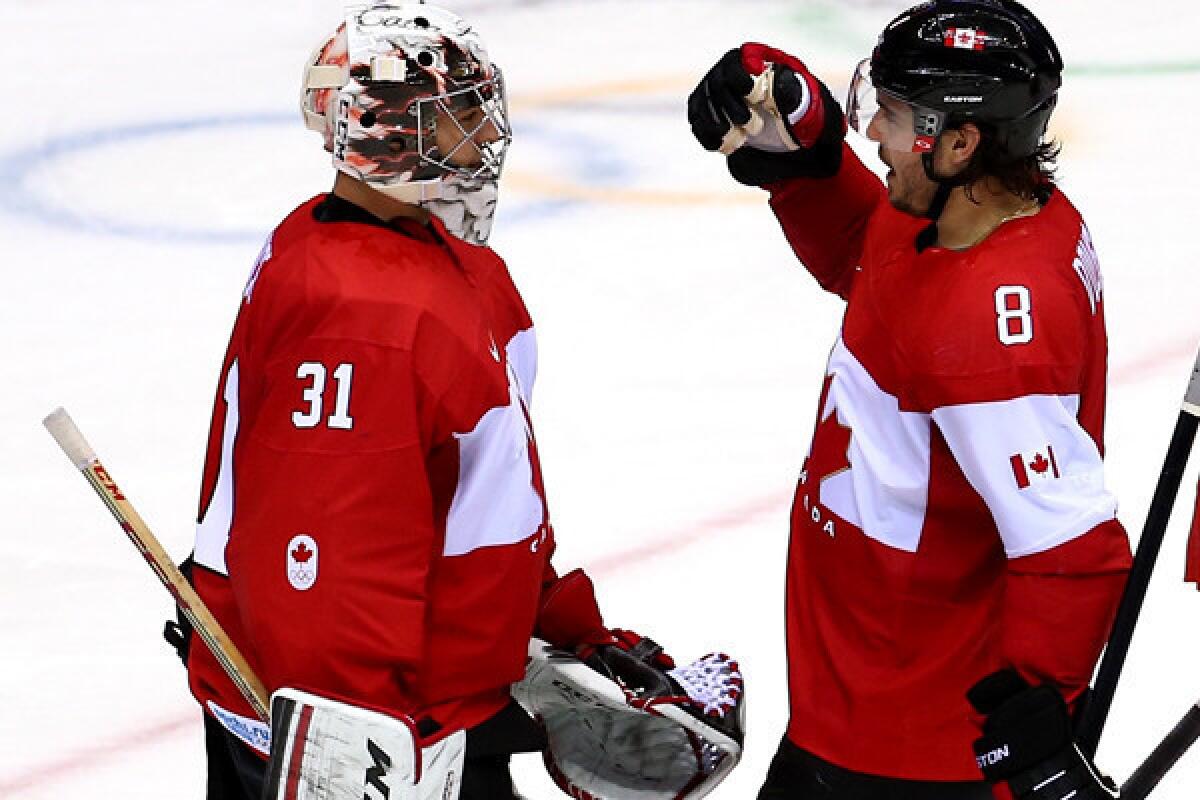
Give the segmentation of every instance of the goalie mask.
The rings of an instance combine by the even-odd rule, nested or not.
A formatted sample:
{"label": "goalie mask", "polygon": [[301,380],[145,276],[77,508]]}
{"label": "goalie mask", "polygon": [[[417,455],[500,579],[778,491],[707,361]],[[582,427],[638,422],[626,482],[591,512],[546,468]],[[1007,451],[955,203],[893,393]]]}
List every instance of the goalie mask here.
{"label": "goalie mask", "polygon": [[323,134],[336,169],[397,200],[422,206],[440,218],[450,233],[472,244],[484,244],[490,231],[505,152],[511,140],[501,73],[489,60],[481,38],[468,23],[452,13],[430,5],[383,3],[348,3],[345,23],[314,55],[306,67],[301,104],[307,127]]}

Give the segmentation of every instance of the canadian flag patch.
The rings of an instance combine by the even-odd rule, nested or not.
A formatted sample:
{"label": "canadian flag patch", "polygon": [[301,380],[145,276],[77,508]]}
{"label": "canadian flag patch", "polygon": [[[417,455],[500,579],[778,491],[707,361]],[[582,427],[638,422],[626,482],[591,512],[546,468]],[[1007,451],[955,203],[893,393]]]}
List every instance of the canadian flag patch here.
{"label": "canadian flag patch", "polygon": [[957,28],[953,27],[946,30],[944,41],[945,46],[960,49],[983,50],[986,37],[985,32],[974,28]]}
{"label": "canadian flag patch", "polygon": [[315,539],[307,534],[298,534],[289,541],[287,548],[287,575],[290,586],[299,591],[306,591],[314,585],[317,577],[318,561],[318,548]]}
{"label": "canadian flag patch", "polygon": [[1027,453],[1018,453],[1011,456],[1010,461],[1018,489],[1028,489],[1032,484],[1061,478],[1053,448],[1048,444],[1045,449]]}

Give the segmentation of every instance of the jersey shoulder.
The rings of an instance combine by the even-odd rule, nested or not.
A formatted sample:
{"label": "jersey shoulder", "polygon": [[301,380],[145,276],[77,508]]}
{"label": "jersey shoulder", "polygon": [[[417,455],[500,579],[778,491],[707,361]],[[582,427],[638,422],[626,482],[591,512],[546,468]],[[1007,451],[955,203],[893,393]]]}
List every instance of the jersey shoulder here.
{"label": "jersey shoulder", "polygon": [[[1037,330],[1020,331],[1014,320],[1010,333],[997,332],[997,341],[1002,345],[1023,343],[1034,345],[1021,353],[1033,353],[1039,358],[1055,357],[1054,342],[1070,347],[1074,344],[1062,338],[1076,328],[1086,329],[1100,299],[1100,273],[1091,238],[1081,216],[1061,192],[1056,190],[1038,214],[1006,222],[982,243],[963,254],[962,265],[951,284],[955,295],[949,309],[948,323],[970,322],[975,317],[999,316],[1013,320],[1028,305],[1028,313],[1045,329],[1042,337]],[[980,326],[966,326],[963,333],[979,335]]]}
{"label": "jersey shoulder", "polygon": [[314,198],[287,217],[270,237],[244,295],[245,306],[267,326],[294,336],[351,339],[410,350],[418,323],[429,314],[444,319],[446,309],[459,309],[469,305],[458,301],[466,286],[452,259],[434,242],[428,242],[384,227],[359,223],[318,221],[312,212],[321,198]]}
{"label": "jersey shoulder", "polygon": [[917,372],[929,378],[931,388],[941,385],[945,390],[941,402],[998,400],[1029,393],[1075,393],[1095,335],[1102,333],[1099,268],[1082,217],[1058,191],[1038,214],[1007,222],[983,243],[961,253],[942,251],[929,256],[938,290],[925,294],[923,331],[906,343]]}

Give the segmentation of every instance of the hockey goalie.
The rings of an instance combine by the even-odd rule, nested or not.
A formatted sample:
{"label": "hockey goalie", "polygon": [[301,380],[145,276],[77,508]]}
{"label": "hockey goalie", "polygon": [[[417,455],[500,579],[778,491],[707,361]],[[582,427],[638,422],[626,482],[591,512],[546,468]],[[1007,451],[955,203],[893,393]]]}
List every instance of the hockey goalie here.
{"label": "hockey goalie", "polygon": [[[191,691],[204,710],[208,800],[517,800],[509,758],[545,750],[563,788],[581,798],[702,797],[735,765],[741,742],[741,678],[733,661],[715,656],[679,670],[649,641],[604,625],[589,576],[577,569],[560,572],[531,409],[538,366],[535,325],[503,259],[487,244],[511,131],[503,75],[473,24],[433,4],[353,1],[302,71],[302,116],[333,159],[333,189],[304,201],[272,231],[247,281],[220,374],[204,470],[194,552],[187,571],[197,592],[263,685],[263,703],[250,704],[213,655],[180,626],[168,635],[186,659]],[[526,657],[531,636],[572,654],[566,657]],[[540,722],[512,698],[513,684]],[[270,728],[258,714],[271,696]]]}

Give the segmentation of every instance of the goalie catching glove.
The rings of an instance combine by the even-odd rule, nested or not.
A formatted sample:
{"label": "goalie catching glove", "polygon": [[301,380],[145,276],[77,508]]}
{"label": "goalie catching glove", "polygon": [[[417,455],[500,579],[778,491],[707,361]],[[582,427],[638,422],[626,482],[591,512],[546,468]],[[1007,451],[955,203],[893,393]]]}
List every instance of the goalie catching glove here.
{"label": "goalie catching glove", "polygon": [[737,662],[724,655],[710,654],[686,666],[676,667],[653,641],[624,631],[614,631],[618,643],[579,650],[586,661],[537,639],[532,640],[525,679],[513,687],[513,697],[545,727],[549,744],[543,755],[549,774],[566,794],[598,800],[680,800],[707,796],[732,770],[741,758],[745,714],[743,681]]}

